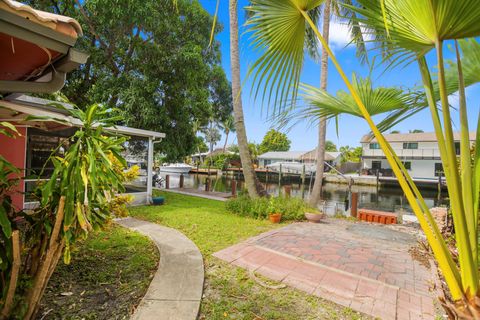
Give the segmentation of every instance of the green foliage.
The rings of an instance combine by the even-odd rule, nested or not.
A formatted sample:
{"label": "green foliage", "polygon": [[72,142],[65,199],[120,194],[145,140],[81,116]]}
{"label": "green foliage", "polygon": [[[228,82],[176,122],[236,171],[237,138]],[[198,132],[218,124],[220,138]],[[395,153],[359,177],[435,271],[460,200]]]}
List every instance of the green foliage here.
{"label": "green foliage", "polygon": [[295,220],[295,221],[304,219],[304,213],[307,211],[317,211],[316,209],[310,208],[307,205],[302,199],[287,197],[272,197],[268,198],[264,197],[252,199],[247,196],[241,196],[237,198],[229,199],[226,203],[226,209],[230,212],[242,216],[250,217],[258,219],[266,219],[270,213],[282,213],[282,220]]}
{"label": "green foliage", "polygon": [[258,152],[261,154],[271,151],[288,151],[290,148],[291,142],[288,138],[286,134],[278,131],[274,129],[270,129],[265,135],[262,141],[258,147]]}
{"label": "green foliage", "polygon": [[356,147],[354,148],[347,145],[348,146],[343,146],[338,150],[342,153],[341,156],[341,163],[350,162],[359,162],[361,161],[362,151],[362,147]]}
{"label": "green foliage", "polygon": [[337,146],[331,141],[330,140],[326,140],[325,143],[325,151],[333,152],[337,152]]}
{"label": "green foliage", "polygon": [[203,137],[199,136],[195,136],[194,139],[195,151],[199,153],[207,152],[209,149],[205,142],[205,140]]}
{"label": "green foliage", "polygon": [[229,167],[229,163],[233,160],[240,161],[240,158],[238,154],[222,153],[217,153],[205,159],[205,166],[208,166],[219,169],[225,169]]}
{"label": "green foliage", "polygon": [[[12,252],[12,231],[16,228],[14,220],[19,214],[12,204],[12,195],[15,191],[13,190],[20,180],[18,174],[21,172],[8,161],[0,155],[0,278],[4,280],[0,282],[0,311],[3,305],[2,301],[5,297],[13,261]],[[0,122],[0,134],[8,137],[15,138],[18,133],[15,127],[8,123],[4,122]]]}
{"label": "green foliage", "polygon": [[217,127],[214,127],[212,121],[209,126],[203,129],[203,132],[205,136],[205,141],[209,144],[209,148],[210,152],[213,152],[213,146],[221,139],[221,135]]}
{"label": "green foliage", "polygon": [[[194,135],[191,129],[191,121],[198,120],[204,126],[212,116],[217,122],[225,119],[232,111],[231,86],[221,66],[219,43],[215,42],[209,47],[210,34],[213,18],[197,0],[178,0],[175,10],[172,1],[136,0],[124,2],[109,0],[67,1],[28,0],[36,8],[76,18],[83,27],[84,36],[80,37],[77,43],[78,48],[91,54],[87,63],[70,74],[62,92],[73,102],[81,106],[99,102],[118,108],[124,118],[122,123],[128,126],[166,133],[166,137],[156,147],[167,155],[167,161],[173,162],[195,152]],[[215,33],[221,31],[222,26],[217,26]]]}
{"label": "green foliage", "polygon": [[40,207],[33,216],[35,220],[39,219],[34,235],[39,235],[48,230],[52,230],[55,219],[55,213],[58,208],[60,197],[65,196],[65,215],[60,236],[65,239],[64,261],[68,263],[70,259],[70,244],[75,242],[79,238],[85,238],[89,231],[100,228],[112,215],[108,207],[109,201],[114,198],[115,193],[123,191],[124,176],[114,166],[109,156],[112,156],[126,167],[126,163],[121,154],[125,138],[105,135],[103,128],[113,126],[118,119],[117,117],[111,117],[111,112],[98,104],[92,104],[84,111],[76,108],[69,111],[72,116],[80,120],[83,124],[83,128],[79,128],[71,139],[72,143],[65,153],[64,158],[56,157],[52,158],[54,169],[49,181],[39,187],[40,201]]}

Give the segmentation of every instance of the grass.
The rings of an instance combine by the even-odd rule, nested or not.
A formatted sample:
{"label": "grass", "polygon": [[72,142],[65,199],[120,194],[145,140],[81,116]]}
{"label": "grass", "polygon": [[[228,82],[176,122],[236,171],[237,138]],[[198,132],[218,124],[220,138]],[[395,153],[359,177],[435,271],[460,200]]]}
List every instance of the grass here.
{"label": "grass", "polygon": [[257,320],[278,319],[286,320],[331,319],[365,319],[368,318],[350,309],[339,306],[333,303],[297,290],[288,288],[273,290],[261,286],[251,279],[246,271],[227,264],[210,255],[215,252],[255,235],[279,227],[265,220],[260,220],[234,215],[226,212],[224,203],[217,201],[171,193],[161,192],[157,194],[166,197],[166,204],[162,206],[149,206],[130,208],[131,216],[161,224],[179,230],[196,243],[202,253],[205,260],[206,272],[205,287],[200,314],[200,319],[210,320],[231,319]]}
{"label": "grass", "polygon": [[69,266],[60,261],[56,270],[53,274],[43,298],[39,318],[50,319],[128,319],[131,313],[144,295],[157,268],[159,256],[155,245],[146,237],[136,232],[130,231],[119,226],[111,225],[104,230],[93,234],[87,240],[80,243],[72,254],[72,260]]}

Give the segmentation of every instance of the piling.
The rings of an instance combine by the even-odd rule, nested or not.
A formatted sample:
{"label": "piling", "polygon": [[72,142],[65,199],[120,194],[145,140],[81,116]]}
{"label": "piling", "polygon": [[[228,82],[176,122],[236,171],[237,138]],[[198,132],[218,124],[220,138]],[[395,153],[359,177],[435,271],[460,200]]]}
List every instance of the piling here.
{"label": "piling", "polygon": [[352,194],[351,192],[351,216],[356,218],[358,213],[358,194],[357,192],[353,192]]}
{"label": "piling", "polygon": [[166,175],[165,178],[165,188],[168,189],[169,189],[170,185],[170,175]]}
{"label": "piling", "polygon": [[184,188],[184,177],[183,172],[180,176],[179,184],[179,188]]}
{"label": "piling", "polygon": [[236,180],[232,180],[231,185],[231,187],[232,197],[236,197],[237,195],[237,182]]}
{"label": "piling", "polygon": [[208,192],[210,191],[210,179],[208,176],[205,180],[205,191]]}

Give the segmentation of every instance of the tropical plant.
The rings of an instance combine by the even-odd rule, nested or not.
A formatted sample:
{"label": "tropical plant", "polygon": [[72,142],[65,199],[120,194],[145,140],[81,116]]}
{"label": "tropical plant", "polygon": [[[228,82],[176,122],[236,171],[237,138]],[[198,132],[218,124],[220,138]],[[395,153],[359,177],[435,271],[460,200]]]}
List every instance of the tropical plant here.
{"label": "tropical plant", "polygon": [[[323,0],[254,0],[249,9],[252,15],[248,23],[256,47],[263,50],[259,59],[253,66],[254,86],[264,88],[265,94],[283,103],[296,99],[300,74],[303,64],[303,45],[306,26],[312,28],[347,87],[359,115],[365,119],[382,149],[424,232],[448,287],[453,303],[447,307],[449,315],[464,318],[480,318],[480,306],[476,303],[479,297],[478,250],[478,213],[480,182],[480,153],[476,154],[473,165],[470,158],[470,143],[465,93],[465,82],[459,48],[456,39],[480,36],[480,8],[475,0],[454,1],[442,0],[357,0],[359,6],[348,6],[357,12],[358,20],[367,30],[390,63],[397,64],[405,60],[417,62],[421,73],[427,104],[431,112],[446,177],[455,230],[456,244],[458,252],[458,266],[455,262],[420,192],[402,163],[371,118],[369,103],[362,98],[361,93],[348,78],[308,13],[320,5]],[[460,171],[458,170],[454,143],[452,123],[448,98],[449,86],[455,88],[455,82],[447,84],[444,56],[444,44],[445,40],[454,40],[457,58],[456,88],[459,92],[459,103],[461,136]],[[438,89],[434,86],[425,55],[435,49],[438,67]],[[441,119],[436,103],[438,96],[440,100]],[[480,130],[477,130],[477,144],[480,139]]]}
{"label": "tropical plant", "polygon": [[[111,116],[111,111],[97,104],[87,107],[85,111],[76,108],[68,111],[71,115],[82,122],[82,127],[77,130],[70,140],[70,144],[61,158],[54,151],[50,159],[54,167],[51,177],[46,183],[40,183],[36,192],[40,206],[31,214],[23,214],[21,261],[17,255],[17,277],[30,280],[27,286],[24,281],[13,290],[16,296],[14,303],[6,317],[17,317],[28,320],[34,318],[47,284],[59,260],[62,256],[65,263],[70,263],[71,247],[78,239],[84,239],[91,230],[100,228],[111,219],[109,204],[117,192],[123,191],[123,174],[114,168],[111,157],[117,160],[125,167],[125,161],[120,155],[125,138],[105,135],[104,128],[114,125],[119,119]],[[8,279],[15,274],[15,269],[2,269],[0,273],[2,279]],[[5,296],[5,290],[2,290],[2,302]]]}
{"label": "tropical plant", "polygon": [[226,118],[226,119],[219,123],[220,126],[223,130],[226,136],[223,148],[223,152],[227,151],[226,150],[229,134],[236,131],[235,126],[235,121],[233,116],[231,115]]}

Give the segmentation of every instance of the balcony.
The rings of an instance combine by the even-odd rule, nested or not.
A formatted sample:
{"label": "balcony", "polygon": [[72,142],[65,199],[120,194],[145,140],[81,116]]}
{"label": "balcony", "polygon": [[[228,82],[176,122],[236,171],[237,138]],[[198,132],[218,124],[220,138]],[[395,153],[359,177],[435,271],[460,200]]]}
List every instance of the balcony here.
{"label": "balcony", "polygon": [[[419,149],[409,149],[393,148],[394,152],[402,159],[404,158],[411,159],[433,159],[440,158],[440,151],[436,148],[431,148],[427,149],[423,148]],[[363,148],[363,157],[370,158],[377,158],[386,157],[381,149],[367,149]]]}

